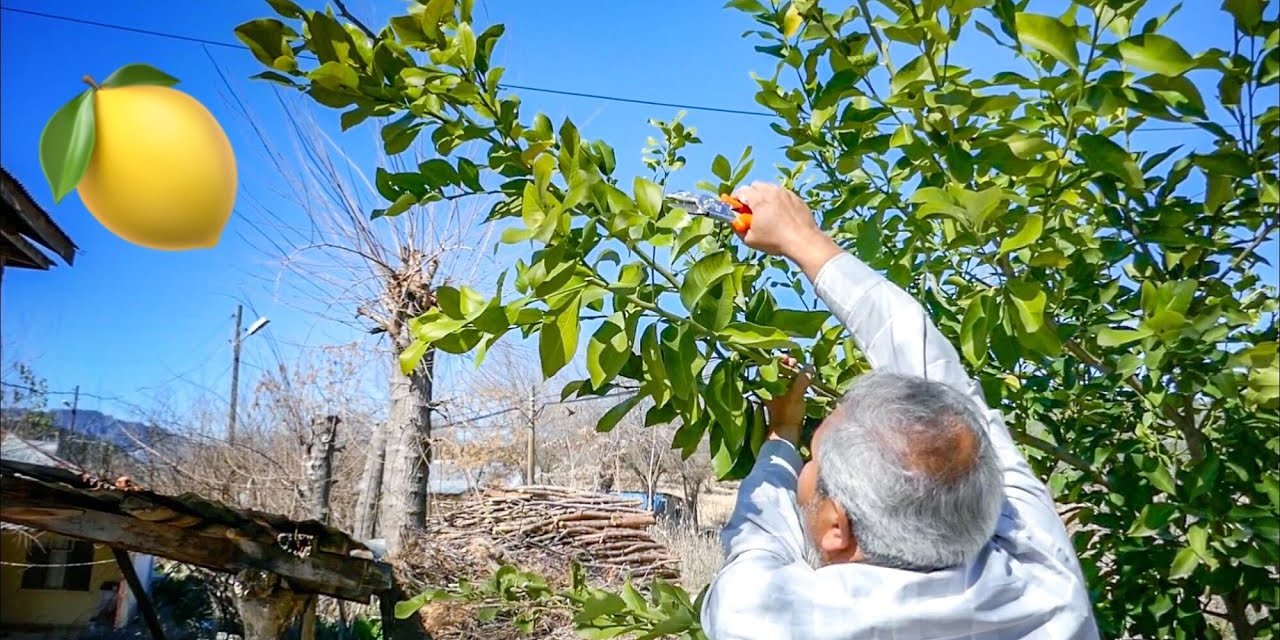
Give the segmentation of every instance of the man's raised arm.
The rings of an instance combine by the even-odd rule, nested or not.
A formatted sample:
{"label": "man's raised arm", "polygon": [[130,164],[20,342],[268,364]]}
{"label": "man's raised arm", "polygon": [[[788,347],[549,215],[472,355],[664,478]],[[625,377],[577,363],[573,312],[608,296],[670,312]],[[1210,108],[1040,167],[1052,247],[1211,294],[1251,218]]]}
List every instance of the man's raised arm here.
{"label": "man's raised arm", "polygon": [[967,374],[954,347],[936,328],[921,305],[905,291],[845,251],[819,229],[807,205],[794,193],[773,185],[757,183],[735,194],[754,211],[752,226],[744,240],[750,245],[768,253],[785,256],[797,264],[814,284],[817,293],[852,336],[873,369],[920,377],[946,384],[970,396],[986,418],[987,430],[1003,470],[1007,495],[1034,527],[1051,529],[1060,543],[1067,541],[1046,486],[1036,477],[1013,441],[1000,413],[988,408],[979,384]]}

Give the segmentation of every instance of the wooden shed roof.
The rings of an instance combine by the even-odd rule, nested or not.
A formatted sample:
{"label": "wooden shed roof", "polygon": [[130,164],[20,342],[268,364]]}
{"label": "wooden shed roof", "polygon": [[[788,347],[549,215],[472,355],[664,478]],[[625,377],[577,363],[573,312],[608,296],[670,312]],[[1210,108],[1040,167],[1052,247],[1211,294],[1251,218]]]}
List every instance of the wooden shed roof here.
{"label": "wooden shed roof", "polygon": [[295,521],[279,515],[234,508],[189,492],[175,497],[142,489],[125,478],[109,483],[76,470],[0,459],[0,520],[230,573],[246,570],[268,571],[286,579],[293,591],[314,593],[368,603],[371,595],[387,590],[392,584],[391,566],[374,560],[371,550],[341,531],[314,520]]}
{"label": "wooden shed roof", "polygon": [[48,270],[54,263],[40,247],[60,257],[69,265],[73,264],[77,247],[63,230],[59,227],[16,178],[0,166],[0,267],[15,267]]}

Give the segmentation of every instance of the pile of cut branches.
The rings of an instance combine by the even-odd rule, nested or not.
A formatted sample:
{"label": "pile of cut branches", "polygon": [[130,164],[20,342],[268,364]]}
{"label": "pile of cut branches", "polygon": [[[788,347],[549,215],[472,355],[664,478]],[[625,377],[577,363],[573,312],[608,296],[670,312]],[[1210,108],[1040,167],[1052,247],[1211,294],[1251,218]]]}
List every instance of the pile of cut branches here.
{"label": "pile of cut branches", "polygon": [[[426,592],[440,594],[424,601],[421,611],[428,631],[437,639],[473,637],[499,638],[520,637],[518,627],[539,638],[576,637],[569,603],[556,598],[500,598],[474,597],[445,597],[444,593],[472,592],[503,593],[525,589],[548,593],[572,588],[574,564],[581,568],[582,578],[595,587],[616,588],[628,580],[641,587],[655,579],[676,580],[679,576],[678,560],[649,533],[656,519],[634,500],[562,487],[528,486],[511,489],[492,489],[434,516],[420,535],[410,537],[393,563],[406,594]],[[517,584],[520,579],[510,574],[511,567],[519,567],[519,576],[534,575],[545,578],[545,584]]]}

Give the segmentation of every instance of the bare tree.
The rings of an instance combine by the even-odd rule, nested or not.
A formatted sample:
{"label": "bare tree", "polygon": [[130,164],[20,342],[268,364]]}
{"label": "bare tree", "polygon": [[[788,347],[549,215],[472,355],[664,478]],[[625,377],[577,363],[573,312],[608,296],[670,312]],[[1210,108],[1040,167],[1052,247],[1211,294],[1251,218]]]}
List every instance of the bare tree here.
{"label": "bare tree", "polygon": [[[427,348],[417,365],[403,373],[398,358],[414,344],[411,321],[434,307],[437,287],[475,278],[482,254],[472,248],[484,243],[478,208],[463,208],[456,202],[441,203],[430,211],[410,211],[400,217],[373,219],[372,214],[381,198],[368,176],[312,121],[309,109],[281,101],[288,127],[284,130],[295,151],[290,162],[262,135],[263,150],[274,162],[288,188],[278,195],[306,216],[306,224],[291,223],[260,200],[251,204],[261,214],[252,243],[281,263],[276,282],[282,298],[323,320],[338,323],[381,338],[375,347],[381,351],[386,374],[386,415],[370,438],[361,480],[357,534],[385,537],[389,551],[399,549],[403,529],[423,526],[426,518],[436,350]],[[379,159],[389,172],[409,171],[400,156]]]}

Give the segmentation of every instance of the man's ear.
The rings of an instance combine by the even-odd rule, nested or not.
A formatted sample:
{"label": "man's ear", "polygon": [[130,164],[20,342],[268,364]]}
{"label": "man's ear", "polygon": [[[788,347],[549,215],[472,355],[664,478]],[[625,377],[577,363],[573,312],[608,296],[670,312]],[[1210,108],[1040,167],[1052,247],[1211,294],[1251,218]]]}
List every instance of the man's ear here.
{"label": "man's ear", "polygon": [[819,535],[818,545],[823,556],[829,562],[847,562],[853,559],[857,552],[857,543],[852,531],[851,525],[845,509],[830,498],[823,497],[818,507],[817,520]]}

